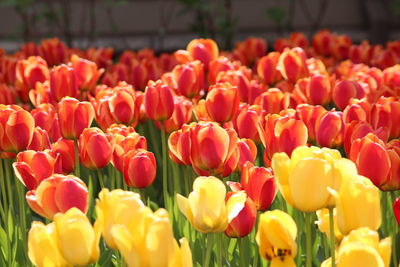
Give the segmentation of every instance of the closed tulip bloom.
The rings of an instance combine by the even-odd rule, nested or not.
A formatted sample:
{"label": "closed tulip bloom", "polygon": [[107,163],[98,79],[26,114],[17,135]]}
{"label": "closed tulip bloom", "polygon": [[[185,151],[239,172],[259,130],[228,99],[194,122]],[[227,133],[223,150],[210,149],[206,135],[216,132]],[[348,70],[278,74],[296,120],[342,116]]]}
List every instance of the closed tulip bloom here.
{"label": "closed tulip bloom", "polygon": [[212,61],[209,63],[208,76],[208,80],[209,84],[215,84],[216,82],[217,77],[220,72],[228,71],[229,70],[233,70],[237,69],[239,64],[236,62],[229,61],[231,60],[226,57],[222,56],[221,56],[216,59]]}
{"label": "closed tulip bloom", "polygon": [[[65,212],[65,214],[59,213],[54,216],[54,222],[59,243],[60,250],[63,256],[68,263],[74,266],[86,266],[97,261],[99,257],[100,253],[99,243],[100,235],[99,227],[97,226],[93,227],[84,213],[80,210],[74,207]],[[75,241],[80,240],[80,243]]]}
{"label": "closed tulip bloom", "polygon": [[344,80],[339,82],[334,86],[332,93],[332,97],[333,101],[337,107],[341,110],[344,110],[349,103],[350,99],[353,98],[362,99],[365,95],[365,94],[364,90],[358,82],[348,80]]}
{"label": "closed tulip bloom", "polygon": [[255,97],[253,97],[251,85],[252,85],[250,81],[251,79],[250,70],[246,68],[242,67],[240,69],[234,70],[229,70],[224,72],[220,72],[217,77],[217,80],[216,78],[217,83],[228,83],[238,88],[240,99],[240,101],[248,103],[252,103],[253,102]]}
{"label": "closed tulip bloom", "polygon": [[88,102],[84,101],[80,103],[76,98],[64,97],[58,104],[58,114],[61,132],[62,136],[67,139],[78,139],[80,135],[84,129],[90,127],[94,117],[94,111],[92,105]]}
{"label": "closed tulip bloom", "polygon": [[34,130],[31,142],[30,143],[27,148],[28,150],[41,151],[45,150],[46,149],[50,149],[51,143],[50,144],[50,139],[47,131],[44,130],[39,127],[35,127]]}
{"label": "closed tulip bloom", "polygon": [[192,110],[193,112],[192,102],[182,96],[175,96],[174,99],[174,111],[171,117],[168,119],[162,122],[156,122],[157,127],[161,128],[168,133],[181,129],[182,126],[191,122],[192,120]]}
{"label": "closed tulip bloom", "polygon": [[323,147],[330,147],[332,148],[341,146],[343,141],[344,135],[344,128],[345,126],[342,119],[342,112],[330,111],[321,116],[317,121],[315,126],[316,134],[316,140],[319,145]]}
{"label": "closed tulip bloom", "polygon": [[282,78],[281,74],[277,68],[278,63],[281,53],[279,52],[269,52],[269,54],[259,59],[257,66],[257,73],[265,83],[270,85],[274,84],[279,81],[283,79]]}
{"label": "closed tulip bloom", "polygon": [[68,174],[72,172],[75,168],[76,159],[75,146],[74,141],[62,138],[60,138],[55,142],[51,144],[51,150],[58,154],[61,160],[62,164],[62,171],[64,174]]}
{"label": "closed tulip bloom", "polygon": [[278,63],[278,68],[283,77],[293,83],[295,83],[299,79],[308,76],[308,71],[306,63],[306,56],[304,50],[298,47],[290,49],[287,49],[280,55]]}
{"label": "closed tulip bloom", "polygon": [[198,96],[200,92],[204,87],[204,69],[203,64],[199,61],[192,61],[194,62],[189,62],[181,65],[177,65],[172,71],[172,82],[174,87],[179,94],[189,98],[192,98]]}
{"label": "closed tulip bloom", "polygon": [[308,82],[307,92],[306,90],[307,97],[310,101],[310,104],[315,105],[324,105],[328,104],[331,100],[331,94],[332,86],[331,81],[329,76],[323,75],[313,75],[310,79],[309,84]]}
{"label": "closed tulip bloom", "polygon": [[53,68],[50,73],[50,89],[51,95],[54,101],[59,102],[64,96],[77,97],[78,95],[78,82],[76,76],[75,70],[65,65],[61,65]]}
{"label": "closed tulip bloom", "polygon": [[236,118],[236,130],[240,138],[247,138],[252,139],[255,143],[260,143],[260,137],[258,131],[258,124],[264,114],[260,105],[253,105],[251,106],[247,106],[242,109],[239,113]]}
{"label": "closed tulip bloom", "polygon": [[[313,212],[326,207],[333,206],[335,201],[329,192],[328,188],[339,190],[345,176],[357,174],[357,170],[354,164],[349,160],[342,158],[339,151],[325,148],[309,147],[302,146],[295,149],[290,158],[284,153],[276,153],[272,159],[272,166],[279,189],[287,203],[300,210],[306,212]],[[318,180],[313,179],[318,176]]]}
{"label": "closed tulip bloom", "polygon": [[327,113],[327,111],[324,107],[320,106],[315,106],[307,104],[301,104],[296,107],[296,118],[301,119],[299,120],[303,121],[307,128],[308,132],[308,136],[309,142],[316,141],[316,125],[320,118]]}
{"label": "closed tulip bloom", "polygon": [[286,98],[287,98],[283,92],[280,89],[276,88],[269,88],[269,89],[256,98],[255,103],[256,104],[261,106],[263,110],[267,113],[273,114],[277,114],[289,106],[286,105]]}
{"label": "closed tulip bloom", "polygon": [[60,131],[58,121],[58,117],[57,112],[55,108],[52,104],[48,103],[43,103],[38,106],[30,112],[33,117],[35,122],[35,126],[38,126],[49,133],[49,136],[52,141],[56,141],[60,136]]}
{"label": "closed tulip bloom", "polygon": [[[390,267],[390,262],[392,241],[390,237],[380,240],[377,232],[366,227],[362,227],[352,231],[344,238],[339,247],[336,262],[336,266],[341,267],[363,266],[370,267]],[[323,262],[322,267],[331,267],[331,260],[330,258]]]}
{"label": "closed tulip bloom", "polygon": [[15,105],[8,106],[0,104],[0,150],[7,152],[16,152],[21,151],[26,149],[30,143],[32,139],[34,130],[34,120],[30,113],[24,110],[20,107]]}
{"label": "closed tulip bloom", "polygon": [[128,124],[132,123],[135,119],[135,112],[135,105],[136,97],[133,87],[123,82],[120,82],[115,88],[114,86],[113,92],[108,101],[110,111],[116,123]]}
{"label": "closed tulip bloom", "polygon": [[297,234],[297,227],[295,221],[286,213],[280,210],[274,210],[270,211],[267,211],[260,215],[256,237],[256,241],[259,247],[259,252],[261,256],[271,262],[270,267],[276,267],[283,266],[292,267],[296,266],[294,262],[294,258],[297,253],[297,246],[295,241]]}
{"label": "closed tulip bloom", "polygon": [[168,139],[169,156],[175,163],[179,164],[190,165],[192,164],[191,157],[191,129],[197,125],[196,123],[192,123],[188,125],[183,125],[182,128],[177,131],[171,133]]}
{"label": "closed tulip bloom", "polygon": [[215,121],[221,123],[226,122],[231,120],[236,113],[239,107],[240,102],[239,93],[237,87],[232,85],[228,83],[218,83],[211,86],[208,93],[205,101],[207,111],[211,118]]}
{"label": "closed tulip bloom", "polygon": [[379,189],[373,185],[369,179],[355,174],[343,180],[339,191],[330,189],[330,192],[336,197],[337,217],[338,226],[341,232],[345,235],[358,228],[363,227],[368,227],[373,230],[377,230],[381,224],[381,213]]}
{"label": "closed tulip bloom", "polygon": [[110,161],[112,156],[115,143],[113,136],[104,133],[98,128],[92,127],[94,128],[86,128],[82,133],[79,138],[78,144],[80,160],[84,166],[90,169],[99,169],[107,166]]}
{"label": "closed tulip bloom", "polygon": [[260,167],[254,166],[254,164],[250,162],[246,162],[242,168],[241,177],[241,185],[246,192],[246,193],[253,201],[257,209],[261,211],[268,209],[271,205],[276,195],[278,189],[271,168]]}
{"label": "closed tulip bloom", "polygon": [[51,38],[47,39],[43,39],[40,44],[38,48],[40,56],[45,59],[47,63],[51,66],[60,64],[65,62],[67,53],[67,48],[64,43],[59,40],[61,39],[55,38]]}
{"label": "closed tulip bloom", "polygon": [[63,256],[60,250],[57,238],[57,232],[54,223],[51,223],[46,226],[42,222],[34,221],[29,231],[28,238],[28,255],[30,260],[35,266],[40,267],[54,266],[61,267],[68,267],[69,265]]}
{"label": "closed tulip bloom", "polygon": [[177,193],[177,200],[179,209],[189,221],[196,230],[205,233],[216,232],[216,233],[225,231],[228,225],[227,211],[225,203],[226,188],[222,181],[216,177],[210,176],[208,177],[203,176],[196,178],[193,184],[193,191],[189,194],[188,199]]}
{"label": "closed tulip bloom", "polygon": [[208,67],[208,63],[217,58],[219,54],[219,49],[216,43],[216,42],[211,39],[194,39],[188,44],[186,49],[193,61],[194,60],[198,60],[202,62],[207,69]]}
{"label": "closed tulip bloom", "polygon": [[144,105],[147,116],[152,120],[161,121],[169,119],[172,115],[174,110],[174,104],[173,96],[169,87],[160,80],[154,82],[150,80],[146,88],[144,98]]}
{"label": "closed tulip bloom", "polygon": [[251,139],[247,139],[243,138],[244,139],[239,139],[237,145],[239,152],[239,160],[237,165],[237,169],[239,170],[243,167],[245,163],[249,161],[249,162],[254,163],[257,156],[257,147],[255,143]]}
{"label": "closed tulip bloom", "polygon": [[123,158],[123,171],[124,179],[126,183],[129,187],[138,188],[144,188],[150,186],[154,181],[156,177],[156,161],[153,153],[142,149],[132,150],[126,153]]}
{"label": "closed tulip bloom", "polygon": [[53,174],[52,176],[42,181],[36,189],[27,192],[26,197],[27,202],[31,209],[40,215],[49,219],[53,219],[54,215],[60,212],[63,213],[67,212],[70,208],[75,207],[86,213],[88,208],[88,189],[84,182],[75,176],[69,175],[67,176],[59,174]]}
{"label": "closed tulip bloom", "polygon": [[228,226],[226,230],[225,229],[225,234],[230,237],[243,237],[249,234],[253,230],[256,220],[257,210],[252,200],[248,197],[244,191],[240,191],[236,192],[228,192],[226,198],[226,202],[228,221]]}
{"label": "closed tulip bloom", "polygon": [[15,174],[20,181],[26,186],[28,190],[36,189],[39,184],[45,179],[51,176],[55,173],[61,173],[61,162],[58,155],[55,152],[47,150],[38,152],[31,150],[27,150],[17,154],[16,160],[13,164]]}
{"label": "closed tulip bloom", "polygon": [[74,54],[75,55],[72,55],[70,60],[72,68],[75,70],[78,86],[81,90],[88,91],[92,91],[95,87],[97,82],[104,71],[104,69],[98,69],[97,64],[89,60],[82,58]]}

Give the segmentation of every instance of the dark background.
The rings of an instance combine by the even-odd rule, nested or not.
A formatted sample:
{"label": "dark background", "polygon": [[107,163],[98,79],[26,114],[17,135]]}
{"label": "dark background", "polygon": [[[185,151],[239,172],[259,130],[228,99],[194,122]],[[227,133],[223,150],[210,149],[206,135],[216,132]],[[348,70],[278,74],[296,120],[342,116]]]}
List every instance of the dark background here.
{"label": "dark background", "polygon": [[388,40],[400,39],[400,0],[71,0],[0,0],[0,46],[7,51],[14,51],[25,41],[37,41],[43,38],[57,36],[70,45],[82,48],[93,46],[113,46],[117,51],[147,47],[160,51],[170,51],[185,47],[188,41],[196,37],[210,37],[218,40],[220,47],[230,49],[236,41],[251,36],[259,36],[267,39],[271,47],[275,38],[287,36],[290,31],[302,31],[309,36],[317,30],[324,28],[349,35],[356,43],[366,38],[372,43],[383,43]]}

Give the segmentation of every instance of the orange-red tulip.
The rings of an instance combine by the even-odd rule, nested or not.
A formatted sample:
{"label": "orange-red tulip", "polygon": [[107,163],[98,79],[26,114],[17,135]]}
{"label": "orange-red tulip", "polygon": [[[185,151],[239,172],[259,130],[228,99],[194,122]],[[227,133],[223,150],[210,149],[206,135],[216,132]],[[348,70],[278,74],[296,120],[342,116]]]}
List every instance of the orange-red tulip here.
{"label": "orange-red tulip", "polygon": [[231,62],[229,58],[222,56],[221,56],[216,59],[212,61],[209,63],[208,76],[208,80],[209,84],[216,84],[218,75],[220,72],[224,72],[230,70],[235,70],[239,68],[239,66],[238,62]]}
{"label": "orange-red tulip", "polygon": [[39,52],[39,55],[44,59],[45,59],[49,66],[57,65],[63,63],[64,63],[67,58],[67,48],[63,42],[62,42],[57,38],[52,38],[50,39],[46,39],[42,40],[38,48]]}
{"label": "orange-red tulip", "polygon": [[332,32],[331,34],[329,30],[323,29],[314,35],[312,39],[312,45],[318,54],[325,56],[330,56],[331,54],[331,42],[333,38]]}
{"label": "orange-red tulip", "polygon": [[78,86],[81,90],[88,91],[93,91],[95,87],[97,82],[104,71],[104,69],[98,69],[97,65],[93,62],[86,59],[81,58],[78,56],[74,54],[75,55],[72,55],[70,60],[72,67],[75,70]]}
{"label": "orange-red tulip", "polygon": [[394,139],[387,144],[387,148],[386,151],[389,157],[391,165],[390,172],[389,176],[386,182],[381,186],[381,190],[388,191],[400,190],[400,142],[398,139]]}
{"label": "orange-red tulip", "polygon": [[398,197],[393,204],[393,206],[395,217],[399,226],[400,226],[400,197]]}
{"label": "orange-red tulip", "polygon": [[226,122],[231,120],[238,110],[240,101],[239,96],[238,88],[228,83],[218,83],[211,86],[207,95],[205,102],[207,112],[212,119],[217,122],[221,123]]}
{"label": "orange-red tulip", "polygon": [[225,72],[220,72],[218,76],[217,77],[217,82],[220,83],[229,83],[232,85],[237,87],[239,91],[240,99],[242,101],[248,103],[250,103],[253,98],[251,92],[251,88],[250,78],[247,72],[247,69],[242,68],[238,70],[229,70]]}
{"label": "orange-red tulip", "polygon": [[177,65],[172,71],[172,80],[174,87],[179,94],[189,98],[192,98],[198,96],[200,92],[204,87],[204,69],[203,64],[199,61],[192,61],[194,62],[189,62],[181,65]]}
{"label": "orange-red tulip", "polygon": [[338,82],[333,89],[332,93],[332,97],[333,101],[337,107],[341,110],[344,110],[349,103],[352,97],[353,98],[362,99],[365,95],[365,94],[364,90],[358,82],[348,80],[345,80]]}
{"label": "orange-red tulip", "polygon": [[277,67],[279,59],[279,58],[281,54],[280,52],[270,52],[269,54],[261,58],[258,62],[257,69],[257,73],[265,83],[270,85],[273,84],[277,83],[278,81],[282,80],[282,76],[280,72],[278,71]]}
{"label": "orange-red tulip", "polygon": [[258,131],[258,124],[261,120],[263,115],[265,115],[260,105],[253,105],[251,106],[247,106],[242,109],[238,115],[236,119],[236,128],[239,138],[247,138],[252,139],[255,143],[260,143],[260,139]]}
{"label": "orange-red tulip", "polygon": [[60,138],[55,142],[51,144],[51,150],[58,154],[61,160],[62,164],[62,171],[65,175],[70,173],[74,170],[75,166],[76,159],[75,150],[75,145],[73,140],[63,139],[65,138]]}
{"label": "orange-red tulip", "polygon": [[78,82],[75,71],[74,69],[63,64],[55,67],[51,70],[50,75],[50,90],[53,101],[59,102],[64,96],[77,97],[78,95]]}
{"label": "orange-red tulip", "polygon": [[81,102],[74,98],[68,97],[64,97],[58,104],[58,114],[61,133],[64,138],[69,139],[77,139],[83,131],[84,129],[89,127],[93,121],[94,115],[94,111],[92,105],[88,102],[85,101]]}
{"label": "orange-red tulip", "polygon": [[192,102],[182,96],[177,96],[175,97],[174,98],[174,111],[171,117],[168,119],[162,122],[158,122],[157,120],[155,123],[159,128],[162,124],[162,130],[163,130],[168,133],[170,133],[179,129],[185,124],[190,123],[192,120]]}
{"label": "orange-red tulip", "polygon": [[154,182],[156,175],[156,161],[154,156],[152,152],[147,151],[143,149],[136,150],[132,150],[126,153],[123,158],[123,173],[124,179],[126,183],[129,187],[140,188],[144,188],[150,186]]}
{"label": "orange-red tulip", "polygon": [[182,164],[191,166],[191,129],[197,125],[196,123],[192,123],[189,125],[183,125],[182,128],[177,131],[172,132],[169,137],[168,141],[169,153],[170,158],[177,164]]}
{"label": "orange-red tulip", "polygon": [[315,127],[316,135],[316,140],[319,145],[324,147],[328,147],[332,148],[341,146],[344,136],[344,124],[342,120],[342,112],[332,111],[327,111],[324,115],[320,116],[316,123]]}
{"label": "orange-red tulip", "polygon": [[49,133],[49,136],[52,141],[54,141],[58,140],[61,136],[60,129],[59,130],[58,116],[55,107],[51,104],[47,103],[43,103],[36,107],[35,109],[31,110],[31,114],[33,117],[35,121],[35,126],[41,128]]}
{"label": "orange-red tulip", "polygon": [[255,160],[257,156],[257,147],[253,140],[244,138],[243,139],[239,139],[237,145],[239,152],[239,160],[237,166],[239,170],[242,168],[245,163],[249,161],[250,162],[254,163]]}
{"label": "orange-red tulip", "polygon": [[86,213],[88,208],[88,189],[83,181],[76,177],[71,175],[66,176],[61,174],[55,174],[41,182],[39,186],[34,190],[28,191],[26,194],[26,200],[31,209],[40,215],[49,219],[53,219],[54,215],[60,212],[63,213],[67,212],[70,208],[75,207],[79,209],[84,213]]}
{"label": "orange-red tulip", "polygon": [[276,114],[287,108],[288,106],[287,96],[279,89],[277,88],[270,88],[265,92],[264,92],[256,98],[255,103],[256,104],[260,105],[265,112],[268,113],[272,114]]}
{"label": "orange-red tulip", "polygon": [[331,86],[332,88],[331,81],[329,77],[330,76],[322,75],[313,75],[310,79],[310,80],[307,87],[306,95],[312,105],[324,105],[328,104],[331,100]]}
{"label": "orange-red tulip", "polygon": [[164,83],[160,80],[156,81],[158,82],[149,81],[145,91],[144,98],[144,105],[147,116],[152,120],[161,121],[169,119],[172,115],[174,110],[174,102],[172,93],[170,88]]}
{"label": "orange-red tulip", "polygon": [[308,71],[306,63],[306,56],[304,50],[298,47],[290,49],[286,49],[280,56],[278,63],[278,68],[283,77],[293,83],[294,83],[299,79],[308,76]]}
{"label": "orange-red tulip", "polygon": [[243,64],[248,66],[252,66],[255,61],[259,58],[265,55],[267,48],[267,44],[265,40],[261,38],[250,37],[245,40],[236,44],[236,48],[233,52],[235,58],[239,59]]}
{"label": "orange-red tulip", "polygon": [[105,68],[105,69],[110,65],[112,64],[112,60],[114,53],[114,49],[110,47],[105,47],[107,48],[89,48],[86,52],[87,58],[92,61],[96,63],[96,65],[100,68]]}
{"label": "orange-red tulip", "polygon": [[98,128],[92,127],[94,128],[86,128],[82,133],[79,138],[78,144],[80,160],[85,167],[91,169],[99,169],[104,167],[108,165],[111,160],[114,148],[115,142],[114,137],[110,135],[103,132]]}
{"label": "orange-red tulip", "polygon": [[296,118],[301,120],[302,121],[303,121],[307,128],[309,141],[316,141],[316,125],[319,120],[323,115],[327,113],[327,110],[321,106],[315,106],[307,104],[302,104],[296,107]]}
{"label": "orange-red tulip", "polygon": [[27,148],[28,150],[41,151],[45,150],[46,149],[50,149],[51,143],[50,144],[50,139],[47,131],[42,129],[39,127],[35,127],[34,130],[31,142],[30,143]]}
{"label": "orange-red tulip", "polygon": [[0,104],[9,105],[17,103],[15,98],[16,96],[15,92],[14,87],[8,86],[8,85],[4,83],[0,83]]}
{"label": "orange-red tulip", "polygon": [[[219,50],[217,45],[216,42],[211,39],[193,39],[187,46],[186,50],[188,54],[191,61],[194,60],[200,60],[204,65],[207,69],[208,67],[209,62],[210,62],[218,57],[219,53]],[[178,61],[180,61],[179,57],[178,56]]]}
{"label": "orange-red tulip", "polygon": [[16,175],[21,182],[30,190],[36,189],[39,184],[45,179],[49,177],[55,173],[61,173],[61,162],[57,153],[48,150],[42,151],[37,152],[32,150],[27,150],[17,154],[16,161],[13,165],[14,170]]}

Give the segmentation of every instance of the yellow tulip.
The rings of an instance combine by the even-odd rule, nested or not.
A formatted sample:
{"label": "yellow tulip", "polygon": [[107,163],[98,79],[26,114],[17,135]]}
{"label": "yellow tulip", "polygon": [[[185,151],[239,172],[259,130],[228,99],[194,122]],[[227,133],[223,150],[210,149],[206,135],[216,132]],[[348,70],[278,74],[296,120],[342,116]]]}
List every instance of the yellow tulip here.
{"label": "yellow tulip", "polygon": [[84,266],[96,262],[99,257],[100,252],[99,247],[100,232],[99,229],[94,229],[86,215],[82,213],[82,211],[76,208],[70,208],[65,214],[59,213],[55,215],[54,222],[59,243],[60,250],[67,262],[75,266]]}
{"label": "yellow tulip", "polygon": [[34,265],[40,267],[59,267],[72,266],[67,263],[62,254],[58,246],[57,233],[56,234],[55,224],[53,223],[46,225],[40,222],[34,221],[29,232],[28,239],[28,254],[29,258]]}
{"label": "yellow tulip", "polygon": [[134,244],[140,247],[140,243],[143,238],[144,234],[143,230],[140,226],[147,215],[152,213],[150,209],[145,206],[141,200],[139,194],[128,191],[124,191],[119,189],[110,192],[108,189],[104,189],[99,193],[99,197],[96,201],[96,210],[97,218],[96,222],[101,230],[101,233],[108,247],[113,249],[117,249],[111,230],[114,225],[124,225],[128,227],[127,231],[131,231],[136,237],[137,242]]}
{"label": "yellow tulip", "polygon": [[[326,235],[329,240],[330,236],[330,229],[329,214],[329,210],[326,208],[319,210],[316,212],[318,219],[316,222],[320,231],[326,234]],[[340,231],[337,224],[336,208],[333,209],[334,221],[334,228],[335,240],[338,242],[342,241],[343,235]]]}
{"label": "yellow tulip", "polygon": [[[349,235],[344,238],[338,250],[338,255],[336,263],[338,267],[352,267],[356,266],[371,267],[387,267],[390,265],[391,245],[391,238],[386,238],[382,240],[379,240],[379,236],[377,232],[365,227],[351,231]],[[331,267],[330,259],[326,259],[322,264],[321,267]]]}
{"label": "yellow tulip", "polygon": [[347,234],[351,231],[363,227],[368,227],[373,230],[377,230],[381,224],[381,214],[379,190],[368,178],[359,175],[355,175],[352,177],[345,180],[343,185],[339,191],[330,190],[336,199],[337,209],[337,221],[339,229],[343,234]]}
{"label": "yellow tulip", "polygon": [[327,188],[338,190],[345,176],[352,174],[356,174],[357,170],[354,163],[347,159],[341,158],[339,151],[327,148],[309,147],[304,146],[295,148],[290,159],[286,153],[275,153],[272,159],[272,166],[279,189],[286,201],[294,207],[302,211],[311,212],[327,207],[331,207],[335,205],[335,201],[329,192]]}
{"label": "yellow tulip", "polygon": [[206,177],[202,176],[197,178],[194,182],[193,187],[193,191],[189,194],[188,199],[177,193],[177,202],[180,210],[194,227],[194,228],[203,233],[218,232],[222,232],[227,228],[228,224],[227,211],[225,203],[226,190],[225,186],[221,180],[212,176]]}
{"label": "yellow tulip", "polygon": [[259,251],[262,256],[263,257],[271,262],[271,267],[288,267],[295,266],[294,259],[297,252],[297,246],[295,241],[297,234],[297,227],[293,219],[286,213],[280,210],[274,210],[272,211],[267,211],[260,215],[258,229],[256,237],[256,241],[259,247]]}

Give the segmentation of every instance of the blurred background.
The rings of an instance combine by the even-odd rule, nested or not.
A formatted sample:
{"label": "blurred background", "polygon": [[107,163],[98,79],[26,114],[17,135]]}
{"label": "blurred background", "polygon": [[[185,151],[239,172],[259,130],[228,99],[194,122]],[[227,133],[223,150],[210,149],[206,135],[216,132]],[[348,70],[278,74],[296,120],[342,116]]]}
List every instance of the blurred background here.
{"label": "blurred background", "polygon": [[148,47],[160,52],[171,51],[185,47],[190,40],[196,37],[209,37],[217,40],[221,48],[230,49],[238,41],[250,36],[264,37],[271,43],[277,38],[287,36],[290,31],[302,31],[309,37],[319,29],[327,28],[341,34],[348,34],[356,43],[367,38],[373,44],[400,39],[400,0],[0,0],[0,46],[8,52],[16,51],[23,42],[36,41],[48,37],[59,37],[69,45],[84,49],[91,46],[112,46],[118,51]]}

